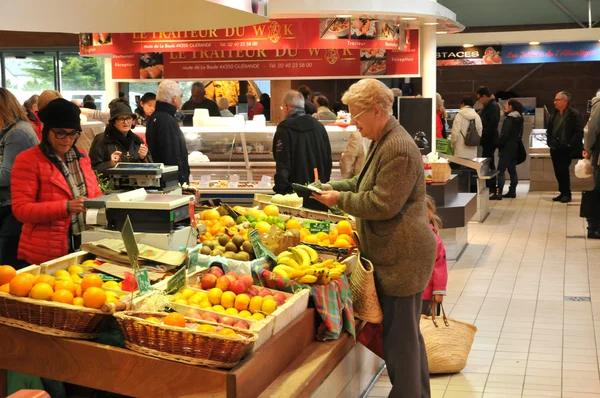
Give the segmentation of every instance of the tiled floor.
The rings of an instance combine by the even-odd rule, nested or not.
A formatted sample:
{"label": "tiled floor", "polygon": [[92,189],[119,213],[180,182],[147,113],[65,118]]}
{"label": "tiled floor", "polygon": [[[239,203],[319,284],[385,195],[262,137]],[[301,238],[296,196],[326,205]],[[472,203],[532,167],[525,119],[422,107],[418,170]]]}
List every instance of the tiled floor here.
{"label": "tiled floor", "polygon": [[[474,323],[478,330],[466,368],[458,375],[431,378],[432,398],[493,398],[532,397],[600,398],[600,376],[598,362],[600,349],[600,289],[600,241],[585,240],[585,221],[579,217],[580,195],[575,195],[571,205],[552,203],[552,193],[526,193],[527,185],[521,183],[517,200],[494,201],[491,214],[484,224],[469,224],[469,245],[459,261],[449,265],[450,271],[445,307],[452,318]],[[370,393],[369,397],[387,397],[390,387],[388,376],[382,376]],[[564,301],[569,296],[592,298],[589,302]]]}

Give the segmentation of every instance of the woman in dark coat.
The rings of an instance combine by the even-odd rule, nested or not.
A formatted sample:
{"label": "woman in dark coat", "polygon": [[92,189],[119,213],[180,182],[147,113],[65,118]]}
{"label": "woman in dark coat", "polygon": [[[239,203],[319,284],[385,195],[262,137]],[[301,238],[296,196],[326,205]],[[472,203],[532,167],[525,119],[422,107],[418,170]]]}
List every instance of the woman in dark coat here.
{"label": "woman in dark coat", "polygon": [[120,162],[138,162],[151,163],[152,161],[148,148],[144,143],[141,138],[131,131],[132,123],[136,116],[131,110],[128,104],[121,101],[117,101],[110,107],[110,120],[103,134],[97,135],[92,143],[89,154],[93,169],[99,173],[105,173],[108,169],[113,167]]}
{"label": "woman in dark coat", "polygon": [[[518,184],[518,177],[516,168],[519,149],[519,141],[522,140],[524,122],[523,113],[523,105],[518,101],[514,99],[510,99],[505,106],[506,119],[504,121],[498,143],[499,152],[498,175],[498,181],[497,192],[489,198],[492,200],[502,200],[502,198],[516,198],[516,188]],[[510,177],[510,187],[508,193],[502,196],[502,194],[506,179],[505,172],[508,170]]]}

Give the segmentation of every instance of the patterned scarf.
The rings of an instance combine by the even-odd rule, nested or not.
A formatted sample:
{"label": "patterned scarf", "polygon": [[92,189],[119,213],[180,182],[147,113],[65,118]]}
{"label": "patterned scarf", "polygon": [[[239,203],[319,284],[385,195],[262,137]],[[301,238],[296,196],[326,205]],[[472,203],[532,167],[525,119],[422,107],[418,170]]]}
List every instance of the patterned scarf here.
{"label": "patterned scarf", "polygon": [[[64,177],[74,198],[87,196],[87,188],[85,182],[84,176],[79,163],[79,159],[82,155],[76,150],[74,145],[66,154],[64,163],[55,153],[48,142],[43,141],[40,145],[42,151],[60,171]],[[71,223],[71,233],[78,236],[85,228],[84,212],[78,214],[72,214]]]}

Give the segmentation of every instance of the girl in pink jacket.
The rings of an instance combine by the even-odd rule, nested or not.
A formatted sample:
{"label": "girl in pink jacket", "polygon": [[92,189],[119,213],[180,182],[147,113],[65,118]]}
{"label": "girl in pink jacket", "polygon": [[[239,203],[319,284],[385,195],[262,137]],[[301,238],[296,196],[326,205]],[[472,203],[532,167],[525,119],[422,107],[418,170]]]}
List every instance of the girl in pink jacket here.
{"label": "girl in pink jacket", "polygon": [[428,215],[431,227],[436,237],[437,247],[436,263],[429,283],[423,293],[422,314],[430,316],[432,308],[432,300],[438,303],[442,303],[446,292],[446,287],[448,278],[448,274],[445,248],[442,240],[438,235],[438,231],[441,226],[441,219],[436,214],[436,206],[432,196],[426,196]]}

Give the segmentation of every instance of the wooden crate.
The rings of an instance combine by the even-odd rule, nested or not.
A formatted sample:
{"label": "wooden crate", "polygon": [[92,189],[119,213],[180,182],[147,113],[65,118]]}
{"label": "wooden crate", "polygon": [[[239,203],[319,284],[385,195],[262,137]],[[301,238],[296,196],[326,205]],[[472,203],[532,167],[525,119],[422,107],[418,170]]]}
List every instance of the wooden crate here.
{"label": "wooden crate", "polygon": [[[348,220],[348,217],[344,216],[340,216],[320,211],[312,210],[302,207],[298,208],[276,204],[281,213],[303,218],[309,220],[314,220],[338,222],[344,220]],[[268,205],[272,205],[271,200],[272,195],[260,194],[255,194],[253,206],[263,209]]]}

